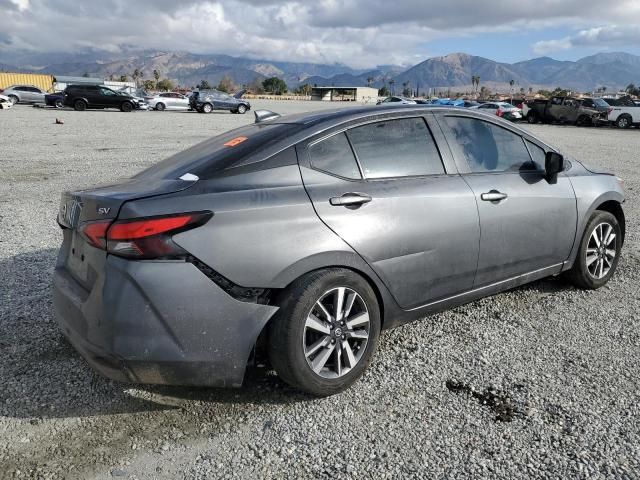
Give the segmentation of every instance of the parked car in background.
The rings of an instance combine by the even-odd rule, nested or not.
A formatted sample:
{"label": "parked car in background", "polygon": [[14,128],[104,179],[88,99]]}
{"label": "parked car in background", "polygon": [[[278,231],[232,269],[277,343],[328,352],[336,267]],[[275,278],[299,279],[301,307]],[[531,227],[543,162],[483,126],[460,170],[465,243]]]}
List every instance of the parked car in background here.
{"label": "parked car in background", "polygon": [[487,102],[474,106],[470,107],[470,110],[478,110],[487,113],[491,113],[510,121],[517,121],[522,119],[523,117],[522,111],[518,108],[506,102]]}
{"label": "parked car in background", "polygon": [[376,104],[378,105],[385,104],[393,103],[394,104],[414,104],[418,103],[418,101],[410,99],[405,97],[397,96],[390,96],[382,100],[378,100]]}
{"label": "parked car in background", "polygon": [[614,175],[596,172],[500,118],[461,108],[390,105],[376,108],[356,107],[283,117],[268,111],[256,112],[257,123],[221,134],[167,159],[121,183],[63,193],[57,217],[63,237],[53,276],[53,308],[62,332],[95,369],[113,379],[130,382],[214,386],[241,386],[248,362],[268,358],[281,379],[313,395],[326,396],[346,389],[362,375],[374,355],[380,331],[563,271],[580,288],[595,289],[604,286],[615,273],[625,235],[622,186]]}
{"label": "parked car in background", "polygon": [[191,108],[189,98],[186,96],[176,92],[166,92],[157,94],[148,100],[149,108],[159,111],[170,110],[188,110]]}
{"label": "parked car in background", "polygon": [[49,93],[45,94],[45,105],[58,108],[64,108],[64,91],[59,91],[61,92]]}
{"label": "parked car in background", "polygon": [[45,92],[39,88],[31,85],[13,85],[1,91],[0,92],[4,96],[8,97],[13,104],[20,103],[44,103]]}
{"label": "parked car in background", "polygon": [[596,110],[600,112],[607,112],[607,116],[611,107],[604,99],[600,98],[582,98],[581,100],[583,107]]}
{"label": "parked car in background", "polygon": [[0,95],[0,109],[8,109],[12,107],[13,106],[13,102],[6,96],[2,95]]}
{"label": "parked car in background", "polygon": [[640,107],[633,105],[635,106],[611,106],[608,115],[608,121],[618,127],[624,129],[640,125]]}
{"label": "parked car in background", "polygon": [[66,88],[63,103],[67,106],[71,107],[78,111],[83,111],[87,109],[96,109],[117,108],[124,112],[128,112],[142,108],[146,108],[146,104],[125,93],[117,92],[107,87],[96,85],[73,85]]}
{"label": "parked car in background", "polygon": [[189,98],[189,103],[192,109],[200,113],[210,113],[214,110],[226,110],[235,113],[243,114],[250,110],[251,106],[249,102],[241,98],[245,92],[244,90],[232,95],[213,89],[209,90],[201,90],[192,92]]}
{"label": "parked car in background", "polygon": [[596,109],[585,106],[580,99],[570,97],[556,96],[548,100],[537,99],[526,103],[528,107],[526,118],[529,123],[534,124],[539,122],[546,123],[566,123],[583,126],[591,126],[604,124],[608,124],[607,115],[607,111],[600,111]]}

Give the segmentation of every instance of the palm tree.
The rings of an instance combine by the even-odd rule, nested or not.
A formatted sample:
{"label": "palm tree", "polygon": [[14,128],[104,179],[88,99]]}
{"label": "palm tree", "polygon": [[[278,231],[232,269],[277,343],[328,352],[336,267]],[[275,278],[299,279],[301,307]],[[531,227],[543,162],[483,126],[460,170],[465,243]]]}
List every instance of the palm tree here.
{"label": "palm tree", "polygon": [[391,94],[394,95],[395,91],[394,93],[394,89],[393,87],[395,83],[395,80],[391,79],[390,81],[389,79],[389,84],[391,88]]}
{"label": "palm tree", "polygon": [[374,81],[374,77],[370,76],[368,77],[367,78],[367,86],[370,87],[371,87],[371,83]]}
{"label": "palm tree", "polygon": [[137,81],[141,74],[140,70],[137,68],[135,68],[131,76],[135,83],[137,88],[137,84],[138,85]]}
{"label": "palm tree", "polygon": [[157,88],[157,84],[160,78],[160,72],[156,69],[153,70],[153,75],[156,82],[156,86]]}

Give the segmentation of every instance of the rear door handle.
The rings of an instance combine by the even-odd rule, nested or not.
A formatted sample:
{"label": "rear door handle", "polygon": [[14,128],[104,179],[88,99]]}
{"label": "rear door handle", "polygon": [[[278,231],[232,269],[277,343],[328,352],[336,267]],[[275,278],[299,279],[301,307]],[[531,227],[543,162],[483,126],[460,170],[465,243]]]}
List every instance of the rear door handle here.
{"label": "rear door handle", "polygon": [[507,198],[509,196],[505,193],[503,193],[496,190],[491,190],[491,191],[484,193],[481,194],[481,199],[484,201],[498,202]]}
{"label": "rear door handle", "polygon": [[372,197],[366,194],[360,193],[354,193],[350,192],[342,195],[342,196],[330,198],[330,204],[334,206],[350,206],[361,205],[372,201]]}

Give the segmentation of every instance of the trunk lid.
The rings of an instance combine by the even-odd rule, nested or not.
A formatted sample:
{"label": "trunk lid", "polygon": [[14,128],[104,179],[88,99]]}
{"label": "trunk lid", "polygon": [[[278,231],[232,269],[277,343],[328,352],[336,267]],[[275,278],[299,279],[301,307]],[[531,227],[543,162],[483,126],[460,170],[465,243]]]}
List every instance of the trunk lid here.
{"label": "trunk lid", "polygon": [[187,189],[196,183],[197,176],[191,181],[143,177],[137,177],[121,183],[97,187],[79,191],[63,193],[58,214],[58,222],[63,228],[63,241],[58,262],[83,288],[87,293],[91,292],[99,280],[104,269],[107,256],[107,252],[96,248],[87,242],[78,229],[83,223],[92,221],[116,219],[124,202],[172,193]]}

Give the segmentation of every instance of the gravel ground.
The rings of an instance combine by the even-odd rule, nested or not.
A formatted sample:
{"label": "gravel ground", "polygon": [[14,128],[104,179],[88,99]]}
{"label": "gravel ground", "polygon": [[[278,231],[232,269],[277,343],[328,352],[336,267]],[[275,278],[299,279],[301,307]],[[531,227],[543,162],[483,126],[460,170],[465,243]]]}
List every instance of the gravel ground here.
{"label": "gravel ground", "polygon": [[[383,334],[374,363],[363,379],[347,392],[327,399],[311,399],[291,390],[269,371],[252,370],[243,389],[229,390],[130,386],[112,382],[95,375],[59,334],[51,313],[50,278],[61,236],[54,220],[61,191],[130,175],[164,157],[219,132],[252,121],[252,115],[137,112],[133,113],[52,111],[19,106],[0,113],[2,148],[0,163],[0,478],[136,479],[177,478],[640,478],[640,313],[640,202],[640,131],[544,126],[529,127],[539,136],[590,163],[611,169],[626,179],[628,234],[617,274],[607,286],[595,292],[580,292],[559,279],[545,280],[443,313]],[[257,106],[286,113],[328,107],[321,103],[255,102]],[[65,125],[54,125],[55,117],[65,120]]]}

